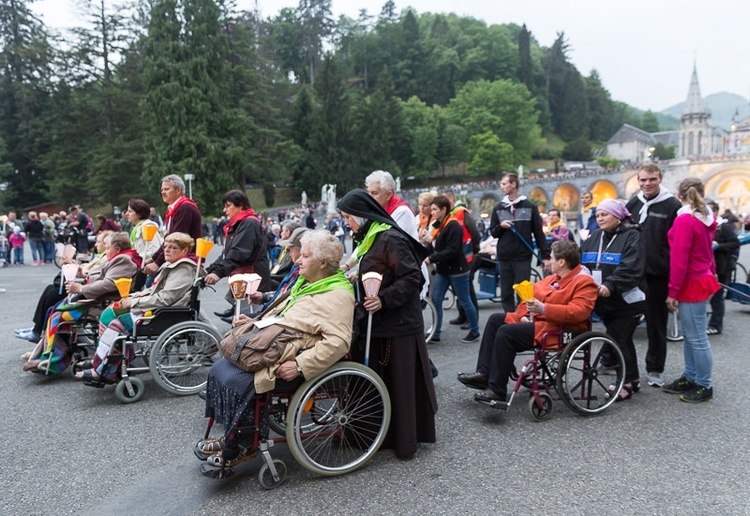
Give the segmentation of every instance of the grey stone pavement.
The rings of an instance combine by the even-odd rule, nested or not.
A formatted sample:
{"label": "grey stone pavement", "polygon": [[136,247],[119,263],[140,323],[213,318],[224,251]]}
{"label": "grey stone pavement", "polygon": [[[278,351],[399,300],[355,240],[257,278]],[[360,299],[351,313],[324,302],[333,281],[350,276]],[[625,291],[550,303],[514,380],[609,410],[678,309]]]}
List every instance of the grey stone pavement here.
{"label": "grey stone pavement", "polygon": [[[458,514],[750,514],[750,399],[746,388],[750,363],[750,309],[728,302],[725,334],[711,338],[714,355],[715,402],[690,405],[647,385],[629,401],[617,404],[598,417],[579,417],[556,401],[552,418],[540,424],[529,420],[524,395],[505,414],[472,402],[473,393],[454,380],[458,371],[473,370],[479,343],[461,344],[462,331],[447,326],[441,343],[428,348],[441,373],[435,381],[438,399],[437,443],[421,446],[414,460],[402,461],[385,449],[362,469],[344,477],[319,478],[297,465],[284,444],[271,448],[273,456],[284,459],[288,467],[287,481],[274,491],[264,491],[256,481],[260,460],[241,466],[236,476],[224,482],[201,477],[191,446],[203,435],[202,401],[197,397],[176,397],[163,392],[148,375],[143,375],[147,390],[141,402],[124,406],[115,399],[112,386],[101,390],[80,385],[68,373],[52,378],[22,372],[19,356],[32,346],[13,337],[12,328],[28,327],[39,293],[58,271],[53,265],[0,268],[0,320],[0,419],[1,514]],[[670,343],[666,377],[679,376],[683,364],[681,343]],[[225,308],[223,281],[218,291],[202,296],[206,312]],[[645,331],[641,326],[636,333],[639,364],[644,375]],[[499,306],[485,300],[480,305],[481,324]]]}

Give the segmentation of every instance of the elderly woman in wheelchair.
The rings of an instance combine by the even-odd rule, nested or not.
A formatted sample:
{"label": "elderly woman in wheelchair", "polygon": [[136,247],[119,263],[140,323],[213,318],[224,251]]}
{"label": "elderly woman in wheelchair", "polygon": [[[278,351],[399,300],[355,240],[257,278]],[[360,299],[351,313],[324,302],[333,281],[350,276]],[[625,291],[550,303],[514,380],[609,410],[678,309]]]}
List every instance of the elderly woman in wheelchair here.
{"label": "elderly woman in wheelchair", "polygon": [[[161,266],[151,287],[145,290],[131,294],[103,312],[99,319],[99,346],[93,359],[81,362],[76,366],[83,371],[76,372],[76,377],[90,382],[101,381],[107,383],[113,383],[117,375],[122,350],[115,345],[120,335],[129,335],[135,326],[142,318],[144,314],[162,307],[187,306],[190,301],[191,288],[196,277],[197,262],[189,254],[194,244],[194,239],[185,233],[175,232],[167,236],[164,246],[165,263]],[[134,357],[125,357],[127,363]]]}
{"label": "elderly woman in wheelchair", "polygon": [[136,274],[141,263],[140,257],[131,249],[129,235],[123,232],[110,234],[105,240],[105,255],[107,260],[101,268],[96,279],[84,284],[73,281],[66,282],[65,286],[69,296],[50,310],[42,337],[23,368],[27,371],[57,374],[66,369],[70,362],[72,351],[69,347],[75,343],[68,342],[72,328],[79,320],[99,316],[102,302],[115,299],[118,291],[115,280],[121,278],[132,278]]}
{"label": "elderly woman in wheelchair", "polygon": [[552,274],[534,285],[534,298],[525,303],[521,302],[514,313],[491,315],[484,330],[475,373],[459,373],[458,380],[466,386],[479,390],[473,399],[507,411],[508,380],[515,368],[514,361],[517,353],[541,347],[548,349],[560,349],[564,343],[560,330],[561,326],[569,330],[586,330],[590,327],[589,318],[597,298],[597,286],[587,269],[581,267],[578,245],[570,241],[555,241],[551,247],[552,254],[551,263]]}
{"label": "elderly woman in wheelchair", "polygon": [[[309,231],[302,237],[300,257],[297,261],[299,276],[293,287],[269,305],[259,317],[252,319],[242,315],[234,321],[234,326],[225,336],[221,344],[224,357],[214,364],[209,373],[206,396],[205,416],[210,418],[206,438],[214,419],[224,427],[221,437],[200,441],[195,448],[195,454],[207,463],[200,468],[204,475],[222,479],[231,474],[232,466],[252,459],[258,451],[241,428],[258,425],[253,419],[255,412],[254,398],[264,399],[262,394],[277,390],[292,391],[305,380],[316,378],[347,354],[350,346],[355,297],[352,286],[339,269],[343,249],[338,239],[326,231]],[[257,346],[260,338],[272,343],[277,353],[265,356],[258,362],[251,363],[251,346]],[[316,403],[310,398],[311,408]]]}

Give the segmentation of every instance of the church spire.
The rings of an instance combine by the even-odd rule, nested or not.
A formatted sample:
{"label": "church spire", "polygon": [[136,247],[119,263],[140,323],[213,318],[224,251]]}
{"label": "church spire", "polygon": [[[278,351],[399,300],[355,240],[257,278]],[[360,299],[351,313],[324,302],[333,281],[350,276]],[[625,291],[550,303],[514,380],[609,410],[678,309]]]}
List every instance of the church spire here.
{"label": "church spire", "polygon": [[707,113],[707,111],[704,105],[700,91],[697,73],[697,66],[695,62],[692,74],[691,82],[687,99],[683,114],[684,115],[692,114]]}

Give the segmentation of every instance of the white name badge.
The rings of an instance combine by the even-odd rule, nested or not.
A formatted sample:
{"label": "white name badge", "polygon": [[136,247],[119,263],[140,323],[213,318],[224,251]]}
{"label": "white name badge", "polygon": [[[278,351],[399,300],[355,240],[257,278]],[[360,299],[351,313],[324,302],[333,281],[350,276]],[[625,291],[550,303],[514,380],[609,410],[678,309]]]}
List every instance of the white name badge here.
{"label": "white name badge", "polygon": [[592,273],[593,278],[596,284],[600,286],[601,285],[603,280],[602,275],[602,271],[600,270],[593,270]]}

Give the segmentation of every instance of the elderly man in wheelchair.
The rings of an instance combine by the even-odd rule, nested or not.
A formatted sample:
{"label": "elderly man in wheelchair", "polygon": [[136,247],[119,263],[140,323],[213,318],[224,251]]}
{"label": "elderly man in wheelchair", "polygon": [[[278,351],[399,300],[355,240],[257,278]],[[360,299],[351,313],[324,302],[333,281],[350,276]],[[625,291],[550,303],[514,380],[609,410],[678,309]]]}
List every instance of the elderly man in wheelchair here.
{"label": "elderly man in wheelchair", "polygon": [[[545,359],[538,351],[558,350],[564,347],[563,357],[568,353],[570,361],[563,360],[559,354],[547,364],[542,364],[550,380],[557,380],[562,390],[569,391],[567,396],[561,393],[562,399],[579,397],[573,391],[585,383],[595,380],[599,346],[595,357],[590,356],[592,340],[582,346],[577,343],[570,352],[563,336],[570,331],[584,331],[590,328],[589,318],[597,298],[597,286],[587,269],[581,267],[578,245],[570,241],[555,241],[551,247],[552,255],[551,264],[552,274],[534,285],[534,298],[526,302],[521,302],[515,312],[490,316],[484,331],[475,373],[459,373],[458,380],[468,387],[480,390],[474,395],[475,400],[502,410],[507,410],[508,381],[515,368],[514,362],[517,353],[536,349],[534,362],[528,362],[521,374],[526,376],[528,367],[536,370]],[[585,351],[585,366],[579,369],[593,377],[578,382],[573,386],[565,385],[565,373],[573,359],[580,359],[581,351]],[[546,404],[552,397],[547,393],[542,401]],[[516,383],[514,393],[523,382],[520,378]],[[541,372],[532,379],[545,376]],[[552,362],[558,367],[551,367]]]}
{"label": "elderly man in wheelchair", "polygon": [[[389,399],[384,384],[373,372],[359,364],[344,362],[337,364],[349,351],[355,300],[353,287],[338,267],[344,251],[338,239],[326,231],[309,231],[302,237],[298,279],[294,286],[269,305],[259,317],[252,319],[241,315],[221,342],[224,358],[215,363],[209,372],[204,415],[210,419],[205,438],[195,446],[194,452],[203,462],[200,472],[212,478],[226,478],[234,472],[233,466],[251,460],[260,450],[265,462],[260,471],[261,484],[268,489],[282,483],[286,469],[281,461],[270,459],[267,448],[275,442],[287,441],[295,458],[307,469],[325,475],[341,474],[359,467],[376,451],[385,435],[388,419],[382,416]],[[214,419],[223,426],[222,436],[208,438]],[[351,412],[376,405],[381,407],[380,412],[365,414]],[[345,460],[336,459],[335,447],[347,447]],[[279,434],[286,434],[286,438],[269,439],[269,427]],[[355,392],[358,403],[346,403]],[[371,437],[363,437],[364,430],[373,430]],[[370,401],[361,404],[363,397]]]}

